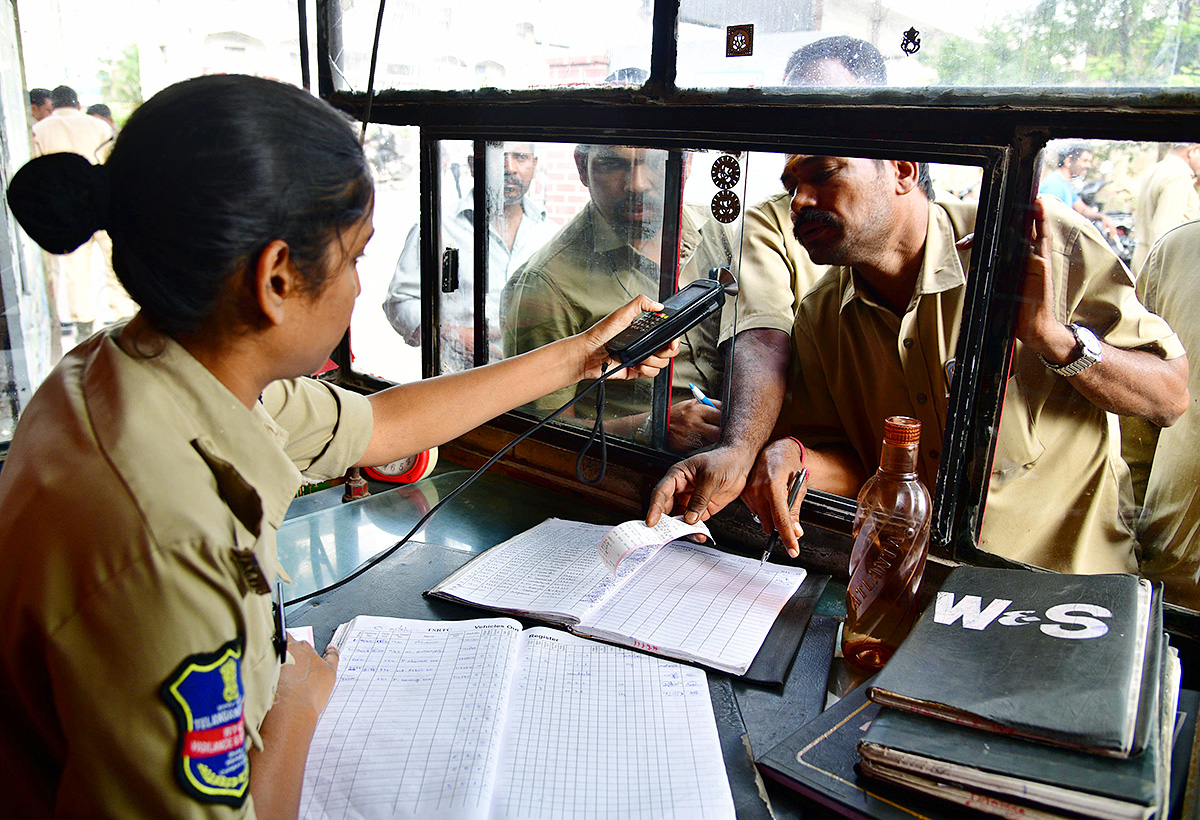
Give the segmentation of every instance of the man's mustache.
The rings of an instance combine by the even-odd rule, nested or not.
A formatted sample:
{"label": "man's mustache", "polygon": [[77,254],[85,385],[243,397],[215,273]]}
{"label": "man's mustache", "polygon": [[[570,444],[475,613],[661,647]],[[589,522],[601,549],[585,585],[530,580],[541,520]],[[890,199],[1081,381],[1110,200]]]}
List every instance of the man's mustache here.
{"label": "man's mustache", "polygon": [[803,209],[792,217],[793,233],[799,242],[801,230],[806,226],[815,223],[838,228],[842,227],[839,219],[832,213],[809,207]]}

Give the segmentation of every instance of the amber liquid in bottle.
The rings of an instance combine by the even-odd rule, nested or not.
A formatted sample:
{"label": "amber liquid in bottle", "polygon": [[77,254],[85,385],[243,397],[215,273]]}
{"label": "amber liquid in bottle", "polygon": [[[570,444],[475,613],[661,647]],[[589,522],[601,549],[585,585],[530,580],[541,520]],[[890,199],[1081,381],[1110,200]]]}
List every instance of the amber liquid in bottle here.
{"label": "amber liquid in bottle", "polygon": [[917,419],[897,416],[886,419],[879,469],[858,494],[846,605],[847,611],[842,640],[842,656],[851,664],[865,670],[878,670],[885,664],[912,627],[917,615],[919,588],[926,560],[931,512],[929,494],[917,476],[916,468],[921,426]]}

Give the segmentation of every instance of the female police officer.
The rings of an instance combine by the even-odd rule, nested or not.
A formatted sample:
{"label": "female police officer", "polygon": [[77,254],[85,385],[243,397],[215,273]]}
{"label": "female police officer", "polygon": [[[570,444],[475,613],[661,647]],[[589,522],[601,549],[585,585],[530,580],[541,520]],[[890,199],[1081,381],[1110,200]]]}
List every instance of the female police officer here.
{"label": "female police officer", "polygon": [[[129,324],[96,335],[67,355],[38,391],[20,420],[0,481],[0,768],[7,786],[5,811],[17,816],[287,816],[296,814],[306,750],[335,676],[336,659],[293,641],[283,668],[274,645],[269,589],[279,571],[273,535],[304,475],[334,477],[350,466],[385,463],[452,438],[496,414],[601,371],[604,341],[654,303],[642,296],[584,333],[489,367],[398,387],[365,398],[297,375],[315,372],[346,330],[359,288],[355,264],[372,233],[373,192],[367,168],[351,129],[335,110],[297,89],[250,77],[211,76],[180,83],[157,94],[131,117],[104,167],[64,153],[31,161],[12,181],[8,198],[23,227],[51,253],[69,250],[103,227],[112,235],[115,272],[142,310]],[[666,351],[640,370],[650,376],[665,363]]]}

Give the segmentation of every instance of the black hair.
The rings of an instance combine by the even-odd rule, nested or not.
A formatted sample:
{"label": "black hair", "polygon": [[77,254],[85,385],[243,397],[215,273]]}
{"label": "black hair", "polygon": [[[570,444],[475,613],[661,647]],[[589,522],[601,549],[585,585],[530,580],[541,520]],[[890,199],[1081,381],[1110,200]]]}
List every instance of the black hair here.
{"label": "black hair", "polygon": [[1066,162],[1075,160],[1085,153],[1092,153],[1092,150],[1088,144],[1084,143],[1069,143],[1059,151],[1057,167],[1062,167]]}
{"label": "black hair", "polygon": [[50,93],[51,100],[55,108],[79,108],[79,103],[75,90],[66,85],[60,85],[53,89]]}
{"label": "black hair", "polygon": [[918,167],[918,186],[930,202],[935,201],[935,192],[929,169],[929,163],[923,161],[917,163]]}
{"label": "black hair", "polygon": [[29,91],[30,104],[33,106],[40,106],[45,104],[51,97],[51,93],[49,89],[41,88],[34,88]]}
{"label": "black hair", "polygon": [[816,40],[795,51],[788,60],[783,77],[784,84],[798,85],[788,79],[796,72],[813,63],[823,59],[833,59],[839,62],[852,74],[867,85],[885,85],[887,81],[886,67],[882,55],[875,46],[865,41],[845,35],[837,35]]}
{"label": "black hair", "polygon": [[95,115],[107,118],[111,118],[112,116],[111,109],[105,103],[97,103],[88,107],[86,111],[87,115]]}
{"label": "black hair", "polygon": [[[180,82],[161,91],[135,111],[118,137],[106,165],[93,168],[76,155],[50,155],[33,160],[15,175],[8,191],[14,214],[34,239],[52,253],[75,248],[100,228],[107,228],[112,239],[114,271],[151,325],[170,335],[195,331],[217,311],[227,282],[240,272],[248,271],[271,240],[284,240],[309,292],[319,294],[329,273],[328,250],[343,231],[362,219],[372,206],[373,188],[368,167],[353,130],[335,109],[302,90],[273,81],[241,75],[213,75]],[[65,210],[69,202],[72,224],[51,224],[51,215]],[[74,185],[46,184],[51,173],[66,176],[69,170]],[[107,198],[98,192],[107,185]]]}

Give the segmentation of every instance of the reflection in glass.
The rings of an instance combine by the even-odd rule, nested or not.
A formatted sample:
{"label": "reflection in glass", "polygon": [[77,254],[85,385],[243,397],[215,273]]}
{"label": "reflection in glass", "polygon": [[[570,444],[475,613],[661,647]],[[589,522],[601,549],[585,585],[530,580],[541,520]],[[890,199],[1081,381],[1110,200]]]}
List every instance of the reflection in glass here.
{"label": "reflection in glass", "polygon": [[[678,82],[681,87],[719,88],[790,85],[843,86],[887,84],[904,87],[953,86],[1079,86],[1194,86],[1200,73],[1200,31],[1189,21],[1189,5],[1131,0],[1117,4],[1101,0],[1008,0],[1002,3],[965,4],[948,0],[886,0],[858,5],[765,0],[749,9],[729,0],[680,0]],[[836,72],[802,80],[787,70],[789,57],[798,49],[825,39],[847,35],[881,56],[888,80],[868,81]],[[726,26],[754,23],[753,54],[727,57]]]}
{"label": "reflection in glass", "polygon": [[[572,153],[579,190],[587,194],[578,211],[551,242],[530,258],[505,286],[501,307],[504,353],[511,356],[582,331],[641,293],[658,299],[663,241],[667,152],[626,146],[578,145]],[[671,448],[685,452],[715,439],[720,410],[697,403],[688,386],[690,382],[715,399],[721,395],[721,364],[716,345],[719,320],[714,316],[685,335],[674,363],[669,427]],[[732,259],[728,232],[703,207],[687,204],[682,211],[677,286],[708,276],[710,269],[728,265]],[[605,416],[608,433],[649,444],[653,383],[649,380],[607,382]],[[571,387],[534,402],[529,409],[544,416],[568,401],[578,388]],[[590,425],[595,415],[594,402],[585,399],[562,416],[566,421]]]}
{"label": "reflection in glass", "polygon": [[[603,84],[642,85],[626,76],[608,79],[621,68],[650,66],[651,14],[643,0],[619,0],[605,4],[602,11],[584,0],[438,0],[422,2],[407,1],[386,4],[380,39],[374,89],[424,89],[445,90],[487,88],[524,89]],[[337,12],[342,27],[341,48],[332,54],[335,82],[341,90],[366,91],[378,4],[339,0]]]}
{"label": "reflection in glass", "polygon": [[[1169,324],[1139,301],[1133,276],[1122,259],[1133,249],[1127,235],[1130,224],[1156,208],[1168,206],[1146,185],[1169,161],[1170,145],[1066,141],[1046,147],[1039,190],[1051,246],[1052,316],[1038,332],[1039,323],[1021,321],[1007,385],[983,521],[981,547],[996,554],[1045,568],[1077,572],[1136,572],[1150,553],[1139,531],[1138,519],[1153,514],[1149,504],[1139,513],[1127,459],[1145,488],[1148,455],[1136,455],[1132,433],[1142,418],[1156,425],[1171,422],[1182,399],[1176,396],[1184,349]],[[1104,341],[1104,367],[1084,376],[1054,370],[1050,365],[1088,364],[1088,333]],[[1124,396],[1118,386],[1123,382],[1139,384],[1137,400]],[[1036,290],[1022,302],[1025,317],[1033,317]],[[1027,277],[1040,270],[1031,262]],[[1183,165],[1191,189],[1192,173]]]}
{"label": "reflection in glass", "polygon": [[392,126],[372,124],[368,127],[364,148],[375,181],[374,208],[375,232],[357,266],[361,291],[352,315],[350,332],[353,357],[352,365],[356,371],[397,382],[413,381],[421,378],[421,358],[419,348],[410,348],[398,342],[396,334],[379,308],[387,296],[390,281],[405,244],[406,231],[416,248],[416,225],[420,204],[418,162],[419,130],[414,126]]}
{"label": "reflection in glass", "polygon": [[[512,272],[554,235],[559,225],[547,218],[543,192],[537,182],[538,158],[536,145],[527,141],[488,145],[488,234],[486,320],[490,340],[489,359],[500,358],[499,293]],[[438,257],[440,263],[448,250],[456,253],[457,283],[445,284],[442,267],[431,273],[439,284],[441,372],[455,372],[471,367],[474,361],[475,203],[474,178],[476,165],[473,142],[444,140],[439,145],[443,165],[441,236]],[[382,309],[393,329],[409,347],[419,348],[421,341],[421,311],[420,304],[421,258],[419,225],[414,221],[398,256]]]}

